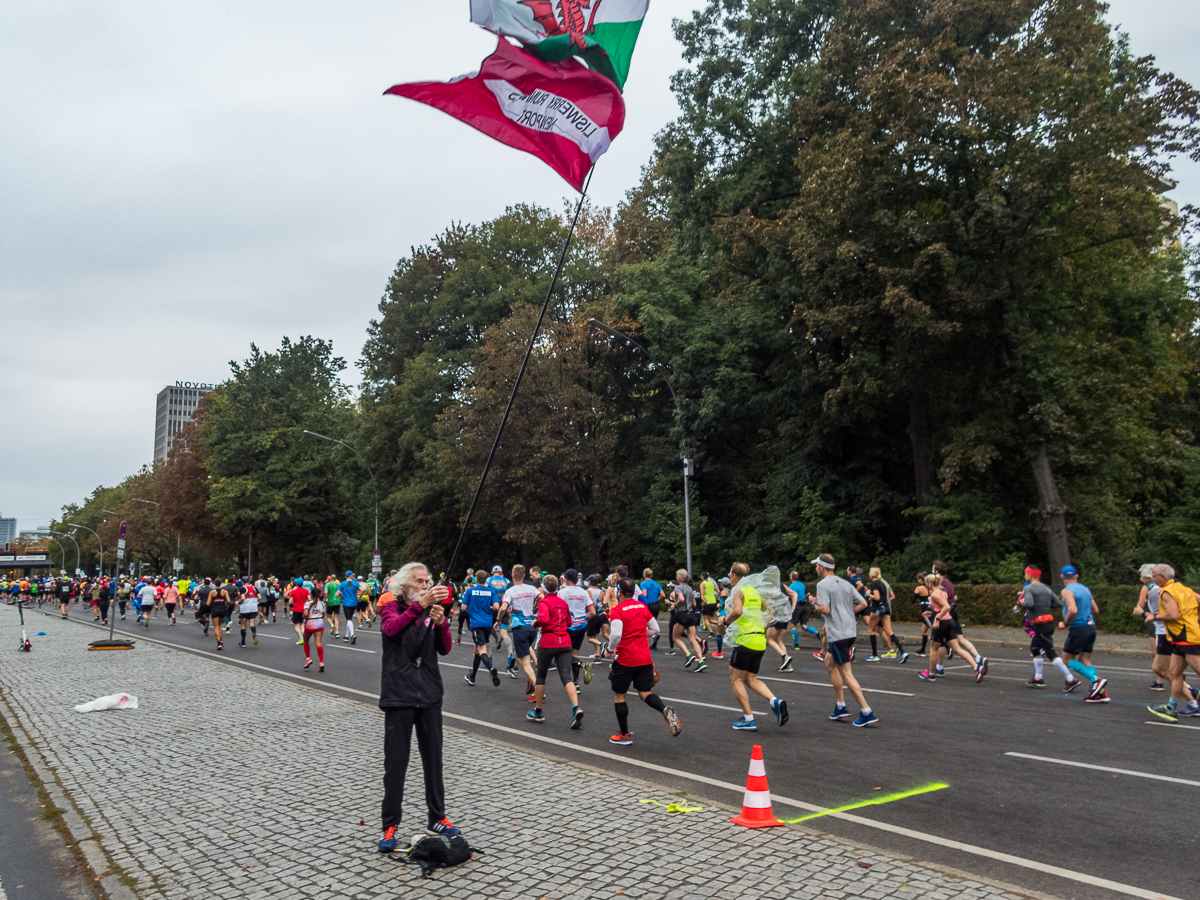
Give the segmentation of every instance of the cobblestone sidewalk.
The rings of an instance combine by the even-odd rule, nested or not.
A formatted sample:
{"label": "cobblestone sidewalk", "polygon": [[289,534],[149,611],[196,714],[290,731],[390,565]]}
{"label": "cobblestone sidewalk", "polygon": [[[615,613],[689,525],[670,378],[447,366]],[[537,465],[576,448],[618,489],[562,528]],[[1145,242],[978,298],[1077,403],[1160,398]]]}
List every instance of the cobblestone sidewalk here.
{"label": "cobblestone sidewalk", "polygon": [[[705,805],[705,811],[676,815],[637,800],[680,800],[642,783],[446,727],[447,791],[451,817],[487,855],[424,882],[418,869],[377,853],[383,715],[371,706],[144,642],[131,652],[84,652],[97,633],[77,624],[39,619],[33,653],[17,653],[19,625],[0,624],[0,714],[7,721],[71,834],[112,899],[397,897],[554,900],[619,896],[639,900],[733,896],[761,898],[1025,898],[1023,894],[868,850],[796,826],[751,832],[728,824],[729,808]],[[121,690],[139,697],[139,710],[77,714],[72,705]],[[414,783],[401,834],[411,834],[424,828],[420,765],[414,750]],[[744,856],[754,861],[749,873],[731,862]],[[723,845],[719,858],[696,848]]]}

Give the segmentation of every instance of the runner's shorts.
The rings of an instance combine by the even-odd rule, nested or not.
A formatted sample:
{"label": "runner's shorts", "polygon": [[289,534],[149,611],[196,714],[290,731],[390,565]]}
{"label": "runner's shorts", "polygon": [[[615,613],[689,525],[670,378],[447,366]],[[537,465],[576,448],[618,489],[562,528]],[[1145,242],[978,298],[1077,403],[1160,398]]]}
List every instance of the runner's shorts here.
{"label": "runner's shorts", "polygon": [[1057,654],[1054,648],[1053,639],[1056,624],[1052,621],[1037,623],[1030,623],[1031,637],[1030,651],[1031,657],[1041,656],[1052,661],[1056,658]]}
{"label": "runner's shorts", "polygon": [[736,644],[729,661],[729,668],[756,674],[759,670],[766,650],[753,650]]}
{"label": "runner's shorts", "polygon": [[536,627],[528,625],[521,625],[513,627],[510,633],[513,641],[513,651],[515,656],[519,659],[529,655],[531,648],[536,637]]}
{"label": "runner's shorts", "polygon": [[581,648],[585,638],[587,629],[586,627],[577,629],[568,629],[572,650],[578,650]]}
{"label": "runner's shorts", "polygon": [[676,623],[686,630],[690,628],[696,627],[700,624],[701,618],[700,614],[695,611],[681,610],[675,613],[675,619]]}
{"label": "runner's shorts", "polygon": [[1067,638],[1062,651],[1067,654],[1078,655],[1093,652],[1096,636],[1096,629],[1094,625],[1073,627],[1069,629]]}
{"label": "runner's shorts", "polygon": [[790,620],[793,625],[803,625],[807,624],[808,618],[808,605],[806,601],[800,600],[796,605],[792,612]]}
{"label": "runner's shorts", "polygon": [[705,604],[703,607],[703,615],[710,618],[716,617],[718,608],[717,604],[714,603],[710,604]]}
{"label": "runner's shorts", "polygon": [[1183,656],[1200,655],[1200,644],[1183,642],[1178,642],[1172,641],[1170,644],[1172,655]]}
{"label": "runner's shorts", "polygon": [[1165,634],[1156,634],[1156,655],[1168,656],[1172,655],[1171,644],[1167,635]]}
{"label": "runner's shorts", "polygon": [[493,636],[493,630],[489,627],[471,627],[471,633],[474,646],[481,647],[486,647]]}
{"label": "runner's shorts", "polygon": [[654,687],[654,672],[652,664],[633,667],[627,667],[614,662],[611,668],[609,677],[614,693],[619,694],[627,693],[631,684],[638,693],[652,691]]}
{"label": "runner's shorts", "polygon": [[293,611],[292,616],[292,625],[299,625],[303,624],[305,620],[305,616],[303,611]]}
{"label": "runner's shorts", "polygon": [[785,619],[786,620],[780,620],[774,621],[769,624],[769,627],[776,630],[783,631],[787,630],[790,623],[790,621]]}
{"label": "runner's shorts", "polygon": [[248,620],[256,620],[259,614],[257,609],[253,612],[239,612],[239,621]]}
{"label": "runner's shorts", "polygon": [[608,616],[603,613],[599,613],[587,622],[586,637],[595,637],[600,635],[602,627],[609,623]]}
{"label": "runner's shorts", "polygon": [[827,653],[832,656],[834,663],[840,665],[846,664],[852,661],[854,654],[854,646],[856,638],[853,637],[837,641],[832,641],[828,643]]}

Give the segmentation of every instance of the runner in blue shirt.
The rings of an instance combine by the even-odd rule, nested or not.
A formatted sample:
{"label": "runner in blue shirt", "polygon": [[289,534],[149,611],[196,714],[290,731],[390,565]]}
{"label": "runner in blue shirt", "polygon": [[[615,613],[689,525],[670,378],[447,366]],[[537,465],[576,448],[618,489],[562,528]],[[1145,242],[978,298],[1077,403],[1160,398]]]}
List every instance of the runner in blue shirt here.
{"label": "runner in blue shirt", "polygon": [[[511,675],[516,659],[513,650],[513,642],[509,633],[511,614],[504,610],[495,621],[495,627],[497,635],[497,647],[501,654],[507,651],[508,662],[507,667]],[[485,583],[496,592],[498,598],[502,598],[511,584],[505,577],[501,566],[495,564],[492,568],[492,573]]]}
{"label": "runner in blue shirt", "polygon": [[480,572],[476,577],[477,584],[465,590],[461,601],[467,605],[474,648],[474,655],[471,672],[463,677],[469,685],[474,686],[477,672],[482,663],[490,673],[494,687],[500,684],[499,674],[487,650],[488,642],[493,633],[492,629],[496,614],[500,607],[502,598],[490,584],[486,583],[484,574]]}
{"label": "runner in blue shirt", "polygon": [[1090,661],[1096,637],[1095,616],[1099,611],[1090,590],[1078,582],[1079,572],[1072,564],[1061,568],[1061,573],[1065,586],[1061,596],[1063,607],[1063,619],[1058,628],[1069,628],[1062,655],[1067,662],[1068,668],[1078,673],[1092,684],[1092,689],[1085,701],[1091,703],[1104,703],[1110,700],[1106,692],[1107,680],[1100,677]]}
{"label": "runner in blue shirt", "polygon": [[797,596],[797,600],[793,610],[791,619],[792,625],[793,649],[798,649],[798,632],[801,628],[812,635],[820,637],[818,629],[808,624],[809,603],[806,597],[806,587],[800,579],[800,571],[793,570],[790,574],[792,581],[789,587]]}
{"label": "runner in blue shirt", "polygon": [[[647,606],[652,615],[656,620],[660,607],[660,598],[663,593],[663,587],[652,578],[653,573],[652,569],[646,568],[643,572],[644,580],[638,585],[642,592],[635,598]],[[651,650],[656,649],[660,634],[655,634],[652,639],[650,645]]]}
{"label": "runner in blue shirt", "polygon": [[352,644],[356,644],[356,636],[354,626],[357,609],[359,584],[355,577],[353,572],[348,570],[345,574],[345,580],[340,583],[338,588],[342,599],[342,610],[346,624],[346,630],[343,640]]}

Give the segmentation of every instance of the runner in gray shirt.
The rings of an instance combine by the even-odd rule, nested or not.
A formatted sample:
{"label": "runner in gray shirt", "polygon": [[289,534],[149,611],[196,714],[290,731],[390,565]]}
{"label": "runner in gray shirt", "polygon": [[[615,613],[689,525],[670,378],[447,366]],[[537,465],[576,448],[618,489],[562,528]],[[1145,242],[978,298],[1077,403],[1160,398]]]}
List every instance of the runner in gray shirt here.
{"label": "runner in gray shirt", "polygon": [[825,665],[835,692],[836,706],[829,719],[838,720],[851,717],[844,699],[844,689],[848,688],[861,709],[860,716],[852,723],[856,726],[863,727],[878,722],[878,718],[867,703],[860,686],[851,671],[854,644],[857,634],[856,613],[866,608],[868,604],[849,583],[835,574],[835,560],[830,554],[821,554],[812,561],[819,579],[814,609],[824,617],[827,642]]}

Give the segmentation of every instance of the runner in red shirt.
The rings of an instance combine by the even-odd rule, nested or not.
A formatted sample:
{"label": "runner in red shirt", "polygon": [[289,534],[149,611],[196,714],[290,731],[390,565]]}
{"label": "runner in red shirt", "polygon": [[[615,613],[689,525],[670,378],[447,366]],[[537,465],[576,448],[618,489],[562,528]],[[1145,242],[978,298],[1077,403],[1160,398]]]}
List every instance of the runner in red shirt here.
{"label": "runner in red shirt", "polygon": [[571,612],[565,601],[556,594],[560,584],[556,576],[547,575],[542,578],[542,587],[546,594],[538,603],[536,626],[541,629],[536,661],[535,708],[527,713],[527,718],[534,722],[543,723],[545,719],[542,708],[545,694],[545,680],[551,665],[556,667],[572,707],[572,729],[579,729],[582,723],[583,713],[578,704],[578,694],[573,680],[571,664],[573,651],[569,631],[572,621]]}
{"label": "runner in red shirt", "polygon": [[617,584],[617,601],[609,612],[610,634],[608,648],[615,653],[610,673],[619,732],[609,738],[613,744],[628,745],[633,742],[628,726],[628,706],[625,699],[631,684],[645,703],[662,714],[674,736],[681,734],[681,722],[671,707],[667,707],[653,691],[657,676],[650,653],[649,636],[659,634],[658,623],[646,605],[634,599],[635,585],[631,578],[621,578]]}
{"label": "runner in red shirt", "polygon": [[303,631],[305,620],[305,609],[310,597],[310,593],[304,586],[304,578],[295,578],[289,597],[292,609],[292,622],[298,637],[297,645],[302,645],[304,641]]}

